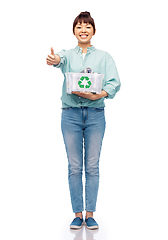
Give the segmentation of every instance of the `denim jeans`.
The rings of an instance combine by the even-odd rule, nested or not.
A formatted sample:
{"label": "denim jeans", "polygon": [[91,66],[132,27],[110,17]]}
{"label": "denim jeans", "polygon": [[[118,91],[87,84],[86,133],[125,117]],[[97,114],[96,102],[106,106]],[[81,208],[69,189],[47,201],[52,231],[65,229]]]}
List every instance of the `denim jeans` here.
{"label": "denim jeans", "polygon": [[[96,206],[99,183],[99,160],[101,149],[102,142],[105,130],[105,123],[104,108],[91,108],[87,107],[75,108],[69,107],[71,108],[64,108],[62,111],[61,127],[68,159],[68,173],[69,185],[72,207],[74,213],[81,212],[84,210],[83,197],[83,181],[82,183],[83,166],[84,164],[85,176],[85,210],[88,211],[93,212],[96,210]],[[84,158],[82,157],[84,152]]]}

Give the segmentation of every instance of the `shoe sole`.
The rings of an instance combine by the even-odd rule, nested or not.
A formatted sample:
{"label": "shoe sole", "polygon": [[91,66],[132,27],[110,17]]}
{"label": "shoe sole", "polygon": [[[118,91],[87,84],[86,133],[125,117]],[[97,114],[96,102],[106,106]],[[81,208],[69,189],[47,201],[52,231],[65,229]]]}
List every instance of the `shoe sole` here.
{"label": "shoe sole", "polygon": [[84,221],[81,226],[74,225],[70,225],[70,229],[75,229],[76,230],[81,229],[84,224]]}
{"label": "shoe sole", "polygon": [[99,228],[99,226],[90,226],[90,227],[86,225],[87,229],[92,230],[100,229]]}

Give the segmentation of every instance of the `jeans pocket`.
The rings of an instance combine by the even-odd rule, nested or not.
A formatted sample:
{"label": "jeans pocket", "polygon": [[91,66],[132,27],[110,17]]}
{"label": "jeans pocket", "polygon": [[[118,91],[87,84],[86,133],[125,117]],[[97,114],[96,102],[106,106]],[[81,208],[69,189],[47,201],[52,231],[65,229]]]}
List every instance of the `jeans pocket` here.
{"label": "jeans pocket", "polygon": [[100,107],[98,108],[94,108],[97,112],[101,112],[104,111],[104,107]]}

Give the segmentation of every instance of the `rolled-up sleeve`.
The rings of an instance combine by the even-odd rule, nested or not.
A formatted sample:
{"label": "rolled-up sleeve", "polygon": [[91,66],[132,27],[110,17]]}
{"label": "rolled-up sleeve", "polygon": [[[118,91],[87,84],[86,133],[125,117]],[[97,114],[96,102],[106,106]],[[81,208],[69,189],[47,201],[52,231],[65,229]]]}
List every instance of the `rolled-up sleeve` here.
{"label": "rolled-up sleeve", "polygon": [[62,72],[63,70],[63,66],[64,68],[67,63],[67,51],[66,50],[62,50],[62,51],[56,53],[55,55],[58,55],[60,57],[60,61],[59,64],[55,65],[56,64],[52,65],[57,68],[61,68]]}
{"label": "rolled-up sleeve", "polygon": [[115,63],[112,57],[107,53],[106,54],[106,66],[105,85],[102,89],[108,93],[108,96],[106,98],[112,99],[120,89],[121,84],[120,81],[117,69],[115,65]]}

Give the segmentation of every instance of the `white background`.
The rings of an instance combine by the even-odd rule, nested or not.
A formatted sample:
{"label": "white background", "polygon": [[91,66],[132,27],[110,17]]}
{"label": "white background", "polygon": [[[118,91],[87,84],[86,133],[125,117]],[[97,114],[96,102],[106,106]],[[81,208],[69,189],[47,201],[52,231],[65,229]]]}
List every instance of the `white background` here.
{"label": "white background", "polygon": [[[0,42],[0,240],[14,239],[49,240],[94,239],[109,240],[114,239],[118,240],[127,239],[131,240],[168,239],[168,148],[168,118],[167,109],[168,97],[167,93],[168,81],[167,62],[168,64],[167,3],[163,0],[158,1],[146,0],[83,1],[31,0],[27,1],[15,0],[2,1],[0,8],[1,35]],[[109,52],[114,58],[120,77],[122,86],[120,91],[113,100],[106,100],[106,117],[107,125],[100,162],[100,187],[95,217],[100,226],[100,230],[94,234],[83,231],[77,234],[69,231],[69,225],[74,216],[71,209],[67,176],[67,160],[60,128],[61,110],[61,92],[63,77],[60,70],[46,65],[46,57],[50,52],[51,45],[57,51],[73,48],[78,44],[72,33],[72,25],[74,18],[82,11],[90,11],[95,21],[97,30],[96,35],[92,38],[92,43],[96,48]]]}

